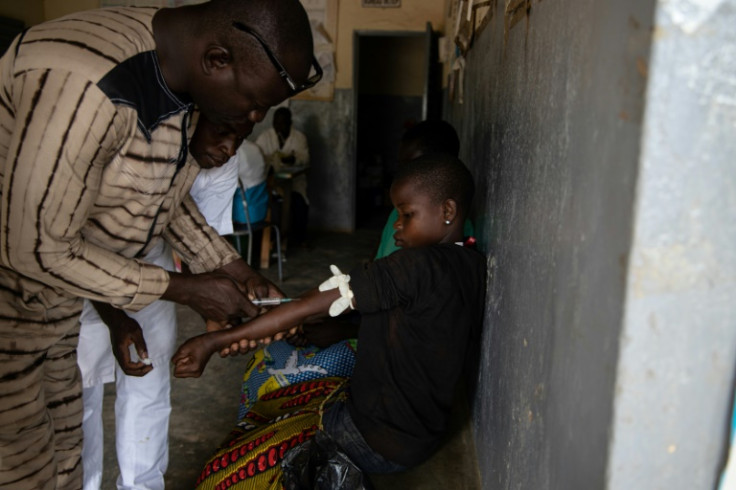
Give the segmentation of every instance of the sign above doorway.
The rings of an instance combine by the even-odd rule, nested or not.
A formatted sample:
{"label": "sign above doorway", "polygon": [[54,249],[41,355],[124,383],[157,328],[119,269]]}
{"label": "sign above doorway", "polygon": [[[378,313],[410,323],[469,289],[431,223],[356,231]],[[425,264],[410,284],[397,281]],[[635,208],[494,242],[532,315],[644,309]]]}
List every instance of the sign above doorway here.
{"label": "sign above doorway", "polygon": [[361,0],[362,7],[401,7],[401,0]]}

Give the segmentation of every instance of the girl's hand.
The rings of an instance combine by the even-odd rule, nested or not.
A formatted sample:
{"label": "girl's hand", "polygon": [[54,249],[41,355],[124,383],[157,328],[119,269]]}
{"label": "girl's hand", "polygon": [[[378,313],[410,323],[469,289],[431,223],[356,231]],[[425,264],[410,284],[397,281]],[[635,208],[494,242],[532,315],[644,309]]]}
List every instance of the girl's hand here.
{"label": "girl's hand", "polygon": [[179,378],[196,377],[200,377],[205,367],[211,356],[212,352],[209,348],[206,341],[206,334],[191,338],[179,347],[177,351],[172,358],[172,362],[174,365],[174,376]]}

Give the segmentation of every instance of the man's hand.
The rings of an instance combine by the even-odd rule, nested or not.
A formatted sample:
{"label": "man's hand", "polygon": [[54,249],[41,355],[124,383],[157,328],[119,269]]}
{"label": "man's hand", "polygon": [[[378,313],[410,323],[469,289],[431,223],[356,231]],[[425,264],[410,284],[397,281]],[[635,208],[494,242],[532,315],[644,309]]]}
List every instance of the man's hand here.
{"label": "man's hand", "polygon": [[259,309],[248,300],[246,286],[230,275],[218,272],[189,275],[170,273],[170,283],[162,298],[189,306],[204,318],[212,319],[218,321],[224,321],[234,317],[251,317],[257,315]]}
{"label": "man's hand", "polygon": [[[148,359],[147,348],[140,325],[123,311],[105,303],[91,302],[110,331],[111,346],[113,353],[121,368],[126,375],[139,377],[143,376],[152,370],[153,366],[139,360]],[[133,362],[131,358],[130,349],[131,344],[135,348],[139,361]]]}
{"label": "man's hand", "polygon": [[[123,317],[114,326],[108,325],[110,330],[111,344],[114,356],[117,360],[119,365],[126,375],[139,377],[143,376],[152,370],[153,366],[142,361],[148,358],[147,348],[141,328],[138,322],[123,313]],[[131,360],[130,345],[134,346],[139,360],[134,362]]]}
{"label": "man's hand", "polygon": [[256,273],[247,276],[238,278],[243,284],[249,299],[262,298],[284,298],[285,296],[283,292],[274,284],[261,275]]}
{"label": "man's hand", "polygon": [[248,298],[278,297],[284,297],[283,292],[271,282],[255,271],[242,258],[233,261],[218,269],[208,273],[189,275],[170,273],[170,283],[162,298],[189,306],[200,314],[204,318],[222,322],[234,318],[251,318],[258,315],[259,309],[250,302]]}

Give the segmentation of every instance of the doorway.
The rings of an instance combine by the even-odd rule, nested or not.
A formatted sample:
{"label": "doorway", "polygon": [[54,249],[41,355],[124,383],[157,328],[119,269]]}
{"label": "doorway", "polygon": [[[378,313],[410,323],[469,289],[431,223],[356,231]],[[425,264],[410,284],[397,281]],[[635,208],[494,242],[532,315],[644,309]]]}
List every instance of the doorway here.
{"label": "doorway", "polygon": [[413,124],[428,118],[440,117],[441,91],[436,75],[438,68],[436,52],[436,37],[428,23],[426,32],[356,31],[354,38],[354,77],[356,128],[355,142],[356,210],[355,222],[357,228],[382,227],[391,209],[388,189],[396,167],[399,142],[404,131]]}

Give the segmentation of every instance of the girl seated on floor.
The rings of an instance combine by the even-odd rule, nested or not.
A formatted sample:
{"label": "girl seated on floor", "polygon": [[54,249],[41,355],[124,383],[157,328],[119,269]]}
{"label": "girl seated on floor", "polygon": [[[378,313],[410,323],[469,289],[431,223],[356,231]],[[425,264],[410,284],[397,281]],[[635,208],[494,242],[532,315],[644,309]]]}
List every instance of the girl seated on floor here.
{"label": "girl seated on floor", "polygon": [[398,170],[390,190],[391,199],[399,214],[394,226],[396,244],[402,249],[387,257],[355,268],[347,276],[332,266],[335,275],[316,288],[302,295],[299,300],[281,305],[240,326],[192,337],[182,345],[172,359],[177,377],[199,377],[212,354],[240,340],[265,338],[319,316],[335,316],[356,308],[361,314],[356,365],[344,394],[324,410],[320,426],[363,471],[369,473],[388,473],[402,471],[421,463],[435,452],[448,425],[455,389],[472,346],[477,344],[482,321],[487,263],[483,255],[463,244],[463,228],[474,190],[471,174],[460,160],[448,155],[428,155],[405,164]]}

